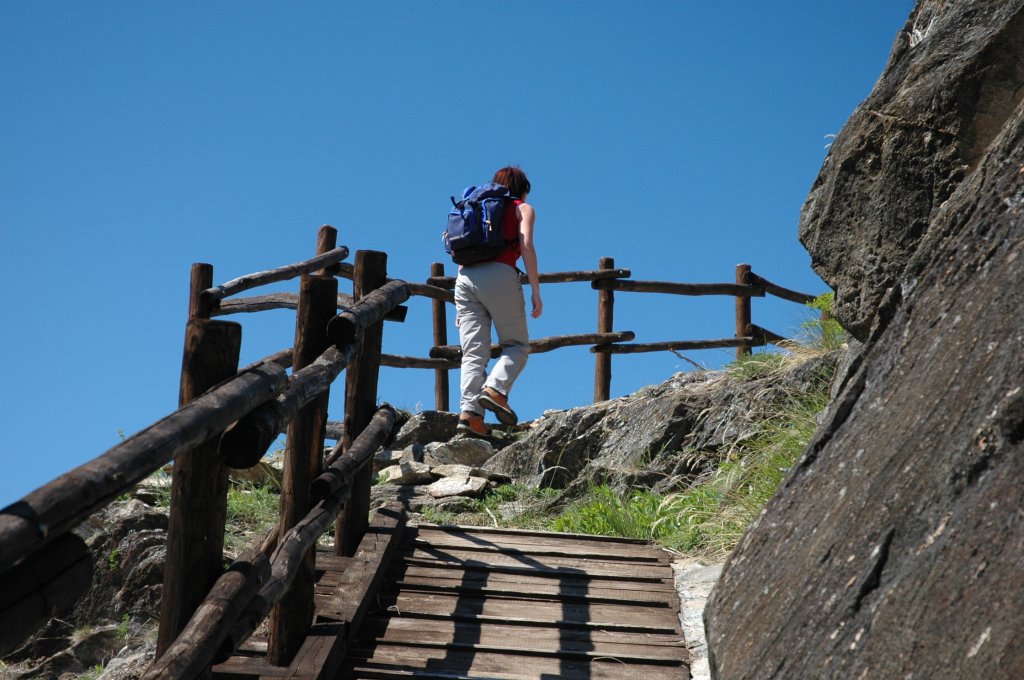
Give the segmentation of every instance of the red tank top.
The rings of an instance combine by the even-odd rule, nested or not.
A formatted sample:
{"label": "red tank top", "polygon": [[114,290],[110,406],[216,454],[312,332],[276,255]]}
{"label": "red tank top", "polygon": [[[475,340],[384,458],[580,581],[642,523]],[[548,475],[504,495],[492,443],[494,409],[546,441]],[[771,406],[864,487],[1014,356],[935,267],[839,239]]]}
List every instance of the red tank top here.
{"label": "red tank top", "polygon": [[517,211],[519,206],[523,201],[519,199],[515,199],[507,204],[503,222],[504,234],[505,240],[512,242],[500,255],[492,260],[506,264],[511,267],[515,268],[517,262],[521,255],[519,236],[520,219]]}

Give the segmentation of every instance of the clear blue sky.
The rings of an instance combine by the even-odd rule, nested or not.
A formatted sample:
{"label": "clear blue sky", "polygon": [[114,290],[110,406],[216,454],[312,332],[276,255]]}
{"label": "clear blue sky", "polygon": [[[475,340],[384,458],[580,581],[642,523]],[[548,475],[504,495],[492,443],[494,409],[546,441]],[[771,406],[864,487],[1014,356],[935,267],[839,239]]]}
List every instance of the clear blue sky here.
{"label": "clear blue sky", "polygon": [[[439,238],[450,196],[508,163],[520,164],[532,180],[541,271],[591,270],[604,255],[645,281],[728,282],[740,261],[779,284],[807,292],[825,292],[796,236],[799,210],[823,159],[829,139],[870,91],[913,4],[910,0],[794,0],[787,2],[319,2],[38,2],[4,0],[0,2],[0,271],[5,300],[0,345],[6,364],[0,394],[1,507],[172,411],[176,406],[190,263],[213,263],[217,282],[311,257],[319,224],[333,224],[348,247],[388,251],[390,276],[417,281],[444,257]],[[729,337],[734,332],[732,299],[618,294],[615,330],[634,330],[638,342]],[[511,396],[523,419],[589,402],[593,393],[593,356],[583,347],[534,356]],[[534,337],[593,331],[597,299],[586,283],[544,287],[545,315],[530,326]],[[294,313],[279,311],[243,316],[243,365],[292,344]],[[615,358],[612,391],[618,397],[692,367],[670,353]],[[411,410],[433,408],[432,371],[384,369],[379,398]],[[428,300],[413,298],[407,324],[386,327],[385,352],[425,356],[431,343]],[[785,335],[806,318],[797,305],[754,299],[753,321]],[[687,353],[710,368],[731,360],[732,350]],[[341,387],[334,394],[330,417],[341,420]],[[457,403],[458,373],[452,372],[453,403]]]}

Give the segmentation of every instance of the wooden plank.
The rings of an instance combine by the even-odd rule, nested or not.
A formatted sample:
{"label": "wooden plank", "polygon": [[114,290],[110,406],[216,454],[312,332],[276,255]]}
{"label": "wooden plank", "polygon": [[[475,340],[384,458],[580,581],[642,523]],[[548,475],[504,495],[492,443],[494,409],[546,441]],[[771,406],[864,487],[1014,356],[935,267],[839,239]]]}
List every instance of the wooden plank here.
{"label": "wooden plank", "polygon": [[436,548],[456,548],[486,552],[504,552],[510,554],[523,554],[588,557],[618,561],[633,561],[670,564],[669,554],[663,551],[645,546],[621,545],[603,545],[589,541],[580,541],[573,539],[548,539],[512,536],[506,537],[491,537],[460,533],[436,532],[426,532],[412,538],[412,545],[430,545]]}
{"label": "wooden plank", "polygon": [[629,590],[606,588],[594,588],[588,585],[567,585],[563,583],[554,583],[548,578],[546,583],[526,584],[516,582],[496,584],[486,580],[465,581],[457,578],[406,578],[396,581],[395,586],[405,592],[435,592],[443,590],[460,594],[473,594],[477,596],[496,597],[507,599],[531,599],[576,602],[582,601],[591,602],[642,604],[653,607],[670,607],[674,603],[668,591],[652,591],[648,589]]}
{"label": "wooden plank", "polygon": [[337,622],[324,621],[325,613],[318,609],[318,621],[314,629],[325,626],[333,626],[336,633],[328,646],[316,640],[310,643],[309,650],[304,646],[297,656],[293,665],[302,668],[314,667],[316,671],[310,677],[319,679],[335,677],[350,644],[352,637],[366,615],[376,603],[377,592],[389,562],[398,550],[406,519],[404,512],[397,506],[389,506],[376,512],[346,572],[361,572],[361,576],[352,588],[345,590],[345,606],[338,611]]}
{"label": "wooden plank", "polygon": [[604,631],[553,630],[549,629],[497,624],[482,625],[470,622],[432,621],[427,627],[422,620],[394,615],[368,618],[360,637],[366,639],[372,638],[378,644],[402,644],[432,648],[443,647],[497,651],[502,650],[527,652],[538,655],[568,654],[583,658],[593,656],[612,656],[636,661],[649,660],[683,661],[689,657],[683,636],[678,634],[612,633]]}
{"label": "wooden plank", "polygon": [[563,658],[551,658],[508,653],[470,652],[455,650],[431,650],[383,645],[377,647],[369,658],[354,664],[353,673],[343,677],[403,677],[399,675],[372,675],[373,671],[413,671],[416,678],[511,678],[516,679],[550,677],[564,680],[613,678],[617,680],[627,677],[643,675],[644,680],[677,680],[681,677],[686,677],[683,664],[663,665],[658,664],[628,663],[612,658],[607,658],[579,661]]}
{"label": "wooden plank", "polygon": [[464,584],[483,583],[489,586],[529,588],[533,585],[557,585],[567,587],[630,591],[639,590],[654,593],[675,593],[675,587],[671,573],[666,573],[665,578],[657,581],[631,581],[627,579],[596,577],[585,575],[578,576],[553,573],[533,573],[526,571],[502,572],[473,567],[465,568],[456,564],[443,563],[430,566],[411,565],[405,564],[393,567],[397,580],[424,580],[435,579],[447,581],[454,580]]}
{"label": "wooden plank", "polygon": [[622,562],[594,559],[566,557],[557,557],[495,554],[457,549],[441,549],[408,547],[402,556],[408,563],[423,566],[430,566],[433,562],[464,564],[473,564],[490,568],[550,572],[566,575],[591,575],[607,577],[617,576],[634,580],[652,580],[657,581],[664,578],[664,565]]}
{"label": "wooden plank", "polygon": [[460,526],[444,526],[426,523],[421,523],[416,528],[416,532],[429,531],[442,531],[446,533],[456,533],[477,534],[491,536],[500,535],[509,536],[532,537],[547,539],[568,538],[600,544],[628,544],[650,546],[650,540],[630,538],[602,536],[598,535],[543,531],[530,529],[519,529],[479,526],[468,527]]}
{"label": "wooden plank", "polygon": [[223,663],[214,665],[212,669],[214,680],[257,680],[261,678],[284,678],[290,670],[286,667],[278,667],[269,665],[264,658],[254,657],[237,656],[231,658]]}
{"label": "wooden plank", "polygon": [[550,602],[535,601],[525,605],[522,601],[475,598],[464,595],[432,593],[380,593],[377,604],[384,610],[393,609],[401,615],[483,622],[514,623],[526,625],[546,625],[559,628],[581,628],[663,633],[672,633],[678,630],[679,624],[677,612],[669,608],[659,609],[629,605]]}

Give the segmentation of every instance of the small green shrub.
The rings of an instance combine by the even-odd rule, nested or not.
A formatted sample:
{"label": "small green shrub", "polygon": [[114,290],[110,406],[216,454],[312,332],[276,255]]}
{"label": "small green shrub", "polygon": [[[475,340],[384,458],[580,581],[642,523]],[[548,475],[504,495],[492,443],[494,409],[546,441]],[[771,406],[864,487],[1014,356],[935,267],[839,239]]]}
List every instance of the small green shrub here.
{"label": "small green shrub", "polygon": [[801,324],[801,344],[817,350],[828,352],[842,347],[846,340],[846,332],[841,326],[831,315],[834,302],[834,293],[830,292],[819,296],[807,304],[807,308],[817,313],[811,318]]}
{"label": "small green shrub", "polygon": [[664,541],[669,547],[722,557],[733,549],[750,523],[756,518],[776,491],[786,473],[803,452],[817,428],[817,416],[827,405],[827,392],[823,391],[793,396],[789,404],[774,418],[762,424],[759,434],[731,451],[718,468],[688,490],[666,498],[662,511],[677,516],[673,524],[679,531],[669,532]]}
{"label": "small green shrub", "polygon": [[742,381],[748,381],[763,378],[778,373],[784,369],[787,359],[787,355],[780,352],[759,352],[745,355],[741,358],[727,365],[725,369],[730,376]]}
{"label": "small green shrub", "polygon": [[101,664],[97,664],[83,673],[79,676],[79,680],[95,680],[102,674],[104,670],[104,666]]}
{"label": "small green shrub", "polygon": [[608,485],[594,486],[587,495],[552,521],[551,528],[556,531],[646,539],[659,538],[662,533],[671,530],[672,523],[660,513],[663,498],[656,493],[640,490],[634,490],[624,497],[618,496]]}

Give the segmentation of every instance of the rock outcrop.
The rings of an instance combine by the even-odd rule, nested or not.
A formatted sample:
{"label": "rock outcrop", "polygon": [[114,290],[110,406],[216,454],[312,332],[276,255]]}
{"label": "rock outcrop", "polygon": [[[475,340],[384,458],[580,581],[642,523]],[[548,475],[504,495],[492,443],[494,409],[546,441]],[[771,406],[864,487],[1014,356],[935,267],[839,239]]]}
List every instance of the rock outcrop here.
{"label": "rock outcrop", "polygon": [[1024,1],[1020,0],[922,1],[914,11],[872,96],[857,110],[833,147],[802,215],[801,234],[821,274],[837,288],[838,316],[865,341],[864,353],[810,446],[730,559],[705,611],[713,678],[1024,678],[1024,320],[1018,312],[1024,299]]}
{"label": "rock outcrop", "polygon": [[619,491],[640,486],[660,492],[675,491],[693,475],[718,462],[716,452],[757,435],[763,422],[781,411],[794,394],[808,393],[827,384],[834,371],[839,354],[830,354],[792,363],[759,377],[745,377],[725,371],[704,371],[677,374],[660,385],[651,386],[629,396],[564,411],[551,412],[538,420],[529,436],[502,449],[483,467],[531,484],[559,488],[608,482]]}
{"label": "rock outcrop", "polygon": [[912,256],[943,235],[935,230],[942,207],[968,175],[975,173],[987,149],[1024,98],[1024,18],[1019,0],[972,0],[963,2],[921,1],[897,37],[887,65],[872,94],[860,105],[835,140],[802,211],[799,236],[811,255],[813,268],[836,290],[835,316],[851,334],[863,341],[886,292],[902,280]]}

